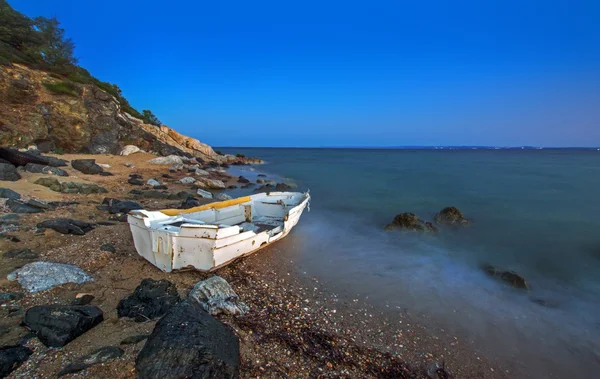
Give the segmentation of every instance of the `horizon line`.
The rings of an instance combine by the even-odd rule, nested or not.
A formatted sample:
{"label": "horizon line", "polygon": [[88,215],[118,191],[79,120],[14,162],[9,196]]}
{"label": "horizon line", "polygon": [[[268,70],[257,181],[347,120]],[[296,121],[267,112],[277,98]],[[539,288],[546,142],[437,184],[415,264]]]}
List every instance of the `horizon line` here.
{"label": "horizon line", "polygon": [[430,149],[434,150],[449,149],[482,149],[505,150],[511,149],[518,150],[562,149],[570,149],[591,150],[600,149],[600,146],[567,146],[563,147],[555,146],[532,146],[528,145],[520,146],[464,145],[407,145],[405,146],[213,146],[213,149],[228,149],[232,148],[253,149],[334,149],[411,149]]}

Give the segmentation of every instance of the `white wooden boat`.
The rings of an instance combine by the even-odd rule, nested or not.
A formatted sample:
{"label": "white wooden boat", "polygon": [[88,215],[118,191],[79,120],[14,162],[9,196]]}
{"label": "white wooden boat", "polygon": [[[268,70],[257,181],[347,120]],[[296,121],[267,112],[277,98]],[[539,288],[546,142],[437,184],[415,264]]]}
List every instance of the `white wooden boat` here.
{"label": "white wooden boat", "polygon": [[310,197],[308,193],[286,192],[261,193],[235,199],[207,204],[186,210],[172,209],[156,211],[137,210],[129,212],[128,219],[137,252],[154,265],[165,272],[190,267],[200,270],[212,270],[222,266],[239,257],[250,254],[271,243],[285,237],[298,222],[303,211],[309,204]]}

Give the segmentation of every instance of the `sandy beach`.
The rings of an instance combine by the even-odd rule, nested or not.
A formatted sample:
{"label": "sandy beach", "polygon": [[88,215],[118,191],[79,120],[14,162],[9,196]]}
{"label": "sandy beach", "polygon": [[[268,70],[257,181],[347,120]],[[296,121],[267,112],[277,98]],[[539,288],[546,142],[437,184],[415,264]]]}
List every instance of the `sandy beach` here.
{"label": "sandy beach", "polygon": [[[126,318],[118,318],[116,308],[120,300],[131,293],[144,278],[167,279],[175,284],[182,299],[196,282],[216,274],[227,280],[251,311],[242,316],[218,316],[219,320],[232,328],[240,341],[241,377],[308,377],[495,378],[510,377],[509,373],[478,355],[469,344],[441,331],[428,330],[419,325],[418,318],[404,313],[375,309],[364,299],[343,298],[326,290],[318,278],[310,277],[298,270],[293,261],[280,258],[278,243],[211,273],[184,270],[172,273],[163,273],[138,255],[134,247],[127,223],[110,220],[108,213],[96,208],[104,198],[133,199],[151,210],[177,207],[182,201],[143,198],[129,193],[132,189],[141,189],[127,183],[129,174],[142,174],[144,182],[152,177],[164,181],[171,193],[183,191],[194,192],[189,185],[177,183],[187,172],[169,173],[168,166],[150,164],[151,154],[139,153],[127,157],[108,155],[65,155],[56,157],[68,160],[90,158],[101,164],[108,164],[114,176],[85,175],[69,167],[64,167],[70,176],[61,180],[95,183],[107,189],[109,193],[87,195],[58,193],[32,183],[44,174],[22,173],[23,179],[15,182],[3,182],[1,186],[15,190],[24,197],[46,201],[74,201],[79,203],[43,213],[23,215],[18,219],[22,229],[8,233],[18,238],[20,243],[0,238],[0,250],[4,252],[18,248],[29,248],[41,255],[37,260],[74,264],[89,273],[95,280],[79,285],[69,284],[36,293],[26,293],[17,283],[2,279],[0,292],[23,292],[24,298],[2,305],[0,343],[11,346],[21,340],[34,352],[31,358],[10,375],[15,378],[52,378],[72,360],[103,346],[121,346],[125,351],[123,357],[78,373],[74,377],[106,377],[125,378],[136,377],[135,359],[145,342],[126,345],[119,345],[127,337],[152,333],[156,320],[139,323]],[[92,303],[104,311],[104,321],[63,348],[47,348],[20,325],[24,312],[33,305],[70,304],[78,293],[89,293],[95,297]],[[106,221],[111,225],[97,225],[94,230],[82,236],[61,234],[49,229],[40,234],[23,228],[32,227],[45,219],[64,217],[95,223]],[[31,261],[3,257],[2,278],[15,269]],[[114,245],[116,253],[99,250],[106,242]],[[227,185],[235,184],[238,178],[229,178]],[[168,173],[173,179],[160,178]],[[134,164],[134,168],[126,167],[125,163]]]}

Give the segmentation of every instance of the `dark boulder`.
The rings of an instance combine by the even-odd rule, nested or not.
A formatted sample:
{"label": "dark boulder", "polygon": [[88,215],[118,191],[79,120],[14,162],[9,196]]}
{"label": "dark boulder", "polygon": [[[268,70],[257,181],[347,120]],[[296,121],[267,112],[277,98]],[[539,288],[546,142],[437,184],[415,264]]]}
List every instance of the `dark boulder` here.
{"label": "dark boulder", "polygon": [[95,365],[119,358],[124,354],[123,350],[114,346],[107,346],[96,350],[85,356],[79,358],[64,368],[58,373],[58,377],[82,371]]}
{"label": "dark boulder", "polygon": [[89,305],[92,301],[96,297],[90,294],[83,294],[81,295],[77,295],[77,296],[71,303],[71,305],[78,305],[80,306]]}
{"label": "dark boulder", "polygon": [[4,258],[14,258],[28,260],[33,259],[37,259],[39,256],[39,254],[35,252],[28,248],[23,248],[21,249],[13,249],[6,252],[3,255]]}
{"label": "dark boulder", "polygon": [[134,318],[136,322],[141,322],[160,317],[164,315],[173,305],[177,304],[180,300],[175,284],[165,280],[160,280],[144,279],[131,295],[121,300],[117,307],[118,317],[125,317]]}
{"label": "dark boulder", "polygon": [[48,347],[61,347],[88,331],[103,321],[103,313],[101,309],[95,306],[88,305],[84,306],[45,305],[43,306],[35,306],[27,310],[23,322],[25,326],[29,329]]}
{"label": "dark boulder", "polygon": [[135,179],[141,179],[139,180],[143,179],[143,176],[139,174],[135,173],[131,173],[133,174],[129,174],[129,177]]}
{"label": "dark boulder", "polygon": [[12,212],[21,214],[30,213],[40,213],[44,211],[42,208],[30,205],[19,200],[8,199],[5,204],[8,209]]}
{"label": "dark boulder", "polygon": [[15,166],[11,164],[7,163],[0,163],[0,180],[5,181],[16,181],[20,179],[21,177],[19,173],[17,171]]}
{"label": "dark boulder", "polygon": [[15,166],[24,166],[28,163],[32,163],[44,165],[48,165],[49,161],[44,157],[39,156],[34,154],[22,152],[13,149],[5,148],[0,148],[0,158],[1,158],[11,163]]}
{"label": "dark boulder", "polygon": [[122,201],[117,199],[111,198],[105,198],[102,203],[103,204],[97,208],[107,211],[111,214],[124,213],[128,213],[133,210],[138,210],[144,208],[139,203],[132,201]]}
{"label": "dark boulder", "polygon": [[132,185],[136,185],[140,186],[144,185],[144,182],[142,180],[135,178],[129,178],[128,181],[128,183]]}
{"label": "dark boulder", "polygon": [[52,152],[56,149],[56,145],[54,141],[47,139],[44,139],[35,141],[38,150],[43,153],[48,153]]}
{"label": "dark boulder", "polygon": [[103,168],[95,163],[95,159],[80,159],[71,161],[71,166],[75,169],[85,174],[95,175],[103,172]]}
{"label": "dark boulder", "polygon": [[17,200],[21,198],[21,195],[18,193],[10,189],[6,188],[0,188],[0,198],[4,198],[8,199]]}
{"label": "dark boulder", "polygon": [[35,173],[50,174],[58,176],[69,176],[67,172],[59,168],[54,167],[47,165],[43,165],[31,163],[29,163],[23,168],[28,172]]}
{"label": "dark boulder", "polygon": [[11,372],[18,368],[21,364],[29,359],[29,357],[33,352],[28,348],[24,346],[14,345],[16,346],[6,346],[0,347],[0,378],[4,378],[8,376]]}
{"label": "dark boulder", "polygon": [[470,220],[465,219],[461,211],[457,208],[452,206],[453,207],[447,207],[441,210],[440,212],[436,214],[435,218],[435,222],[439,224],[454,225],[465,225],[470,223]]}
{"label": "dark boulder", "polygon": [[243,189],[251,188],[252,187],[256,185],[253,183],[246,183],[248,184],[244,184],[244,185],[240,187]]}
{"label": "dark boulder", "polygon": [[529,289],[528,284],[526,280],[522,276],[517,273],[513,271],[508,271],[502,270],[492,265],[483,265],[482,269],[490,276],[506,283],[516,288],[521,289]]}
{"label": "dark boulder", "polygon": [[436,232],[437,228],[433,224],[429,222],[425,222],[417,217],[415,214],[406,212],[408,213],[402,213],[395,216],[393,221],[385,227],[385,230],[401,229],[417,231],[431,231]]}
{"label": "dark boulder", "polygon": [[59,218],[55,219],[47,220],[37,224],[37,228],[49,228],[54,230],[60,233],[65,234],[84,235],[93,229],[93,225],[89,223],[77,220],[64,218]]}
{"label": "dark boulder", "polygon": [[152,333],[136,358],[136,369],[140,379],[185,378],[238,378],[240,361],[239,354],[239,340],[231,329],[218,321],[207,313],[197,304],[188,301],[184,301],[170,310],[156,325]]}
{"label": "dark boulder", "polygon": [[243,184],[247,183],[251,183],[249,182],[251,181],[243,176],[239,176],[238,181],[236,182],[240,183],[244,183]]}
{"label": "dark boulder", "polygon": [[201,203],[196,199],[192,197],[189,197],[182,202],[179,208],[180,209],[189,209],[201,205]]}
{"label": "dark boulder", "polygon": [[54,167],[67,167],[68,165],[68,161],[54,157],[50,156],[44,156],[44,159],[48,160],[48,165]]}
{"label": "dark boulder", "polygon": [[278,191],[283,192],[291,190],[292,188],[291,186],[285,183],[278,183],[277,185],[276,183],[275,190]]}
{"label": "dark boulder", "polygon": [[262,174],[258,174],[257,177],[265,177],[268,175]]}
{"label": "dark boulder", "polygon": [[102,172],[100,172],[99,175],[102,176],[113,176],[115,175],[110,172],[104,171]]}

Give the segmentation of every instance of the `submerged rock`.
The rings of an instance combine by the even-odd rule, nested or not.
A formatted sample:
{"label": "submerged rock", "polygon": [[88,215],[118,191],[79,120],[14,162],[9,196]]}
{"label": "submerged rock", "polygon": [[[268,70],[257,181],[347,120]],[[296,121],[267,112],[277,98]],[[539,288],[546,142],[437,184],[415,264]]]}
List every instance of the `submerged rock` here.
{"label": "submerged rock", "polygon": [[251,183],[249,182],[251,181],[243,176],[239,176],[238,181],[236,182],[245,184],[247,183]]}
{"label": "submerged rock", "polygon": [[165,280],[160,280],[144,279],[131,295],[121,300],[117,307],[118,317],[125,317],[134,318],[136,322],[141,322],[160,317],[164,315],[173,305],[177,304],[180,300],[175,284]]}
{"label": "submerged rock", "polygon": [[18,193],[10,189],[6,188],[0,188],[0,198],[4,198],[8,199],[17,200],[21,198],[21,195]]}
{"label": "submerged rock", "polygon": [[465,219],[461,211],[457,208],[452,206],[453,207],[447,207],[443,209],[438,213],[436,214],[435,218],[435,222],[439,224],[454,225],[465,225],[470,223],[470,220]]}
{"label": "submerged rock", "polygon": [[430,231],[437,232],[437,228],[430,222],[426,222],[418,218],[415,214],[406,212],[396,215],[393,221],[385,227],[385,230],[401,229],[419,231]]}
{"label": "submerged rock", "polygon": [[289,185],[285,183],[278,183],[277,185],[276,183],[275,190],[278,191],[283,192],[288,191],[292,189],[292,186]]}
{"label": "submerged rock", "polygon": [[528,284],[526,280],[522,276],[517,273],[513,271],[508,271],[502,270],[492,265],[483,265],[482,268],[487,274],[512,286],[519,289],[529,289]]}
{"label": "submerged rock", "polygon": [[17,173],[16,167],[11,164],[7,163],[0,163],[0,180],[5,181],[17,181],[17,180],[21,179],[21,177],[18,172]]}
{"label": "submerged rock", "polygon": [[85,174],[95,175],[104,172],[103,168],[95,163],[95,159],[79,159],[71,161],[71,166],[75,169]]}
{"label": "submerged rock", "polygon": [[119,358],[124,354],[124,351],[120,348],[113,346],[107,346],[96,350],[85,356],[79,358],[64,368],[58,373],[58,377],[82,371],[95,365]]}
{"label": "submerged rock", "polygon": [[36,292],[45,290],[67,283],[75,283],[80,284],[89,281],[93,279],[81,269],[74,265],[40,261],[30,263],[10,273],[7,278],[12,281],[17,280],[21,286],[29,292]]}
{"label": "submerged rock", "polygon": [[188,295],[189,299],[195,301],[206,311],[213,315],[217,315],[222,313],[232,315],[242,314],[246,313],[249,309],[244,303],[240,301],[238,297],[226,280],[218,276],[214,276],[206,280],[198,282],[193,288]]}
{"label": "submerged rock", "polygon": [[60,233],[65,234],[84,235],[93,229],[93,225],[89,223],[82,221],[72,219],[62,218],[47,220],[37,224],[37,228],[49,228],[54,230]]}
{"label": "submerged rock", "polygon": [[103,321],[103,313],[101,309],[95,306],[88,305],[84,306],[45,305],[43,306],[34,306],[26,311],[23,322],[47,347],[62,347],[94,327]]}
{"label": "submerged rock", "polygon": [[12,346],[6,346],[0,347],[0,378],[4,378],[8,376],[11,372],[18,368],[21,364],[28,360],[30,356],[33,352],[28,347],[17,345]]}
{"label": "submerged rock", "polygon": [[215,319],[207,313],[196,303],[184,301],[171,309],[156,325],[152,333],[136,358],[136,369],[140,379],[187,378],[214,378],[231,379],[239,377],[239,341],[232,330]]}

